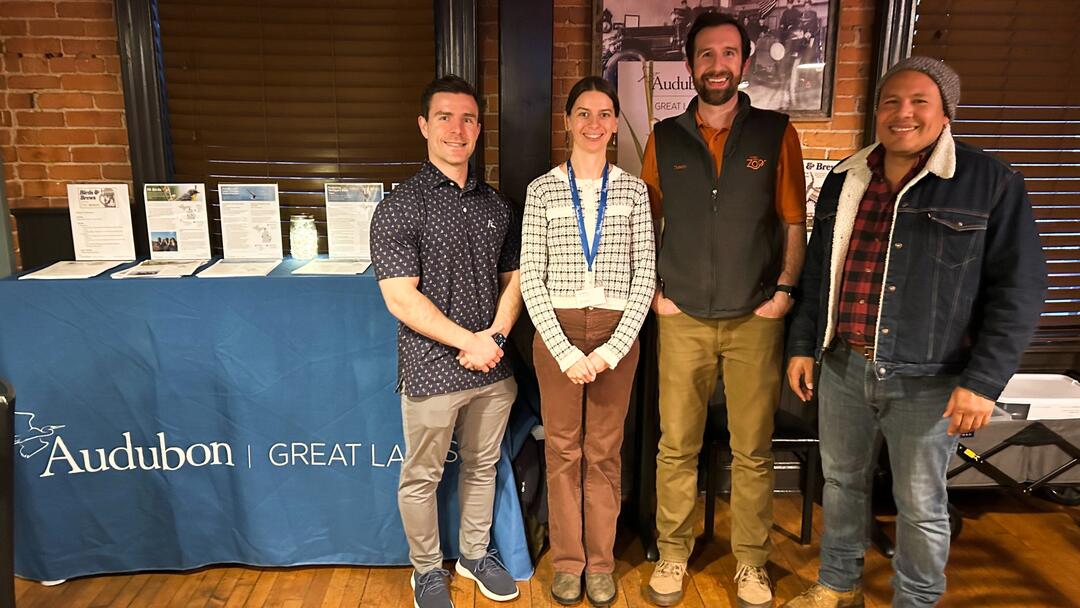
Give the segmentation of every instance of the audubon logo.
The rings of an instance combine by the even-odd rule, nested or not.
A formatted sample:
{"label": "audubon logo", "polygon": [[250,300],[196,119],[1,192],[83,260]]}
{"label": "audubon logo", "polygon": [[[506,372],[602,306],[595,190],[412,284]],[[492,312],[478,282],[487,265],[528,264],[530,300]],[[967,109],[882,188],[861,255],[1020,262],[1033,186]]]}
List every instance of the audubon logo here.
{"label": "audubon logo", "polygon": [[73,453],[60,436],[56,435],[46,468],[40,477],[54,476],[53,468],[55,464],[58,471],[69,474],[92,473],[114,470],[118,471],[149,470],[175,471],[187,466],[198,467],[219,465],[234,466],[231,445],[222,442],[196,443],[183,447],[169,445],[165,431],[157,433],[157,444],[148,446],[133,445],[130,432],[123,432],[122,443],[112,448],[80,449]]}

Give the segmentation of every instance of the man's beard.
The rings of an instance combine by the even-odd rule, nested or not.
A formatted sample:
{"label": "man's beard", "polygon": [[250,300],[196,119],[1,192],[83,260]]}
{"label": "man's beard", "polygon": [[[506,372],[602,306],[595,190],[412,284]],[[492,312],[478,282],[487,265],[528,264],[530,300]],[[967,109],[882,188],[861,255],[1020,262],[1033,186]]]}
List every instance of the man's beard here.
{"label": "man's beard", "polygon": [[[699,97],[704,103],[716,106],[724,104],[734,97],[738,89],[742,74],[735,75],[725,70],[713,71],[703,74],[701,78],[693,77],[693,83]],[[724,88],[720,90],[714,90],[707,87],[706,81],[713,77],[727,77],[728,81],[728,85]]]}

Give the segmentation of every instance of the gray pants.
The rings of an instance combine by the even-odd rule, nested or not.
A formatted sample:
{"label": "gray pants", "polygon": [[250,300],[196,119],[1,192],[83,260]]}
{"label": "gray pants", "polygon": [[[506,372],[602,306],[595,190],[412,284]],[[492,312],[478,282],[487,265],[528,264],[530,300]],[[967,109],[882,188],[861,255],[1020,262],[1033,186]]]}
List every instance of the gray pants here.
{"label": "gray pants", "polygon": [[417,572],[423,573],[442,566],[443,557],[440,547],[436,489],[441,479],[452,437],[456,436],[460,460],[459,497],[461,516],[459,542],[461,555],[468,559],[478,559],[488,551],[495,490],[496,465],[500,457],[500,446],[517,389],[512,377],[484,387],[434,396],[413,398],[402,395],[402,415],[406,452],[400,475],[398,503],[409,548],[410,561]]}

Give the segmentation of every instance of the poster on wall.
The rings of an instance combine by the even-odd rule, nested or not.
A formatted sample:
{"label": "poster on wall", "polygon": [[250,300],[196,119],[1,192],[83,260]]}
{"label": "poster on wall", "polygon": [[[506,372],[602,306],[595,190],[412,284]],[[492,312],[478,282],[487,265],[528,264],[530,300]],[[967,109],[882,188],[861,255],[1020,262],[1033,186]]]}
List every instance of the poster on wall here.
{"label": "poster on wall", "polygon": [[807,231],[808,237],[813,227],[816,205],[822,186],[826,178],[839,161],[833,160],[804,159],[804,175],[807,189],[806,214]]}
{"label": "poster on wall", "polygon": [[596,25],[593,46],[594,71],[615,84],[623,108],[631,107],[632,115],[620,117],[619,165],[631,172],[639,171],[642,152],[653,123],[681,112],[696,93],[685,62],[685,38],[694,19],[705,12],[724,12],[740,20],[751,40],[750,60],[738,88],[749,96],[755,106],[784,112],[796,119],[819,119],[831,115],[833,69],[835,61],[835,35],[838,9],[836,0],[700,0],[692,3],[685,0],[593,0]]}

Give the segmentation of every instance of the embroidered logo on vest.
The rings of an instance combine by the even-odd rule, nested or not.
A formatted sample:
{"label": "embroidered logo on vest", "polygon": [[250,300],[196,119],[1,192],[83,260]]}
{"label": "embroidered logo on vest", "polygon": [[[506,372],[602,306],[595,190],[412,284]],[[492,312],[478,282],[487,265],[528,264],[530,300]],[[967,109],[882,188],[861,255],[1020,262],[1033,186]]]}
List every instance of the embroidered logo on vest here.
{"label": "embroidered logo on vest", "polygon": [[674,164],[673,166],[673,170],[677,171],[681,171],[686,169],[687,168],[687,164]]}
{"label": "embroidered logo on vest", "polygon": [[746,167],[752,170],[756,171],[760,169],[766,165],[766,160],[756,155],[752,155],[746,158]]}

